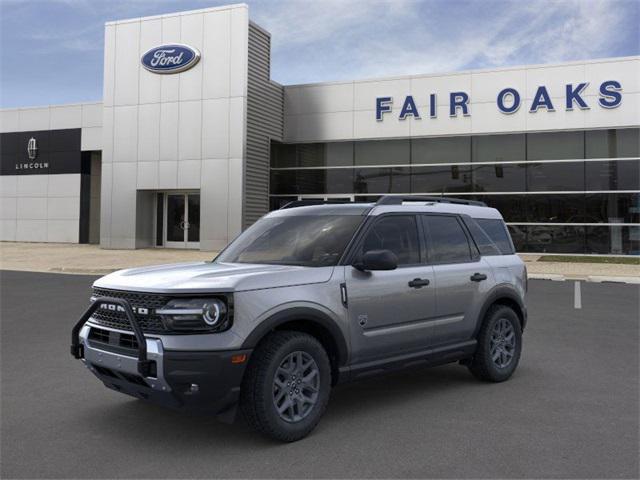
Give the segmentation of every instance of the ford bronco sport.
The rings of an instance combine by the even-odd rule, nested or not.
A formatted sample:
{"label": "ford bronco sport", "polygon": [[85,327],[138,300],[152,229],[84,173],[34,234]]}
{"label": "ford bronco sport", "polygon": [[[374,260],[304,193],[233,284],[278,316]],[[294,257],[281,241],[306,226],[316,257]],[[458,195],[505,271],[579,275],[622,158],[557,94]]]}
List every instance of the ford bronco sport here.
{"label": "ford bronco sport", "polygon": [[516,253],[500,212],[479,202],[443,198],[384,196],[376,204],[331,204],[300,206],[295,202],[264,216],[229,245],[213,261],[129,269],[110,274],[94,282],[92,304],[73,329],[71,352],[109,388],[143,399],[175,407],[201,408],[233,421],[238,404],[248,423],[259,431],[278,440],[293,441],[308,435],[317,424],[326,409],[332,385],[400,367],[460,362],[482,381],[499,382],[509,379],[518,365],[527,315],[524,298],[527,284],[525,266]]}

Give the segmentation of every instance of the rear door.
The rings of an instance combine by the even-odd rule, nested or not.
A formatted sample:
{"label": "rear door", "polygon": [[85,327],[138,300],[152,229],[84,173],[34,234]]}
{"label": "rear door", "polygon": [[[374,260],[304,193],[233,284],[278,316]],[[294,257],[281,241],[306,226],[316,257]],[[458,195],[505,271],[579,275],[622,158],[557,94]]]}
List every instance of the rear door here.
{"label": "rear door", "polygon": [[434,339],[437,344],[453,343],[470,339],[475,331],[479,305],[492,280],[491,268],[482,260],[461,219],[456,215],[423,215],[422,220],[426,235],[429,263],[433,266],[435,279],[437,328],[434,333]]}
{"label": "rear door", "polygon": [[426,348],[430,345],[432,337],[431,322],[435,314],[435,292],[433,288],[433,268],[423,262],[425,255],[420,241],[421,227],[415,214],[390,214],[375,218],[356,247],[355,258],[370,250],[384,249],[391,250],[398,258],[398,268],[394,270],[362,272],[350,266],[345,267],[349,322],[354,363],[381,359]]}

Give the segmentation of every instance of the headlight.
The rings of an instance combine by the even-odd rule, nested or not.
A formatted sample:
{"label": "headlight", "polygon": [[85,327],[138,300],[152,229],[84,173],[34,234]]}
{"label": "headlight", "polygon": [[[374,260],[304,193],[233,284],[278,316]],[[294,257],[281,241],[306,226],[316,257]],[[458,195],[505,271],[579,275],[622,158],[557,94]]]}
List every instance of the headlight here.
{"label": "headlight", "polygon": [[227,305],[222,299],[216,298],[193,298],[191,299],[173,299],[162,308],[156,311],[169,329],[183,331],[221,331],[227,329],[230,325],[230,320]]}

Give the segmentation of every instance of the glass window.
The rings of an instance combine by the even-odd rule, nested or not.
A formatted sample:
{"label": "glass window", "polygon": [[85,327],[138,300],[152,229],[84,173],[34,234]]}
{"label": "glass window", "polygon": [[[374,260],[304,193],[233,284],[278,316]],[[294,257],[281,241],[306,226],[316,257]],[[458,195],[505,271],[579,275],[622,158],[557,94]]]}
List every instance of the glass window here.
{"label": "glass window", "polygon": [[533,160],[575,159],[580,159],[584,158],[584,132],[579,131],[575,132],[559,132],[537,133],[527,134],[527,160]]}
{"label": "glass window", "polygon": [[605,193],[601,194],[586,194],[586,213],[584,223],[640,223],[640,193]]}
{"label": "glass window", "polygon": [[585,162],[565,162],[561,163],[531,163],[527,165],[527,177],[528,191],[583,191],[585,184],[584,178],[585,174]]}
{"label": "glass window", "polygon": [[586,158],[607,158],[630,157],[636,157],[640,156],[640,129],[611,129],[607,130],[598,130],[585,132],[586,136],[585,140],[586,146]]}
{"label": "glass window", "polygon": [[385,165],[410,164],[410,145],[409,140],[381,140],[379,141],[360,141],[355,143],[355,165]]}
{"label": "glass window", "polygon": [[286,170],[288,171],[274,171],[272,170],[270,174],[270,193],[279,195],[286,194],[295,194],[299,193],[296,177],[296,171]]}
{"label": "glass window", "polygon": [[316,267],[336,265],[363,218],[359,215],[295,215],[262,218],[246,230],[223,251],[216,259],[216,263],[247,263],[293,265]]}
{"label": "glass window", "polygon": [[585,198],[584,194],[568,194],[550,195],[546,194],[542,195],[534,194],[536,195],[528,195],[527,201],[526,222],[573,223],[571,222],[582,223],[585,216]]}
{"label": "glass window", "polygon": [[518,191],[522,192],[526,190],[526,164],[509,164],[505,165],[497,164],[492,165],[478,165],[472,167],[473,175],[473,187],[475,192],[501,192]]}
{"label": "glass window", "polygon": [[326,157],[325,164],[327,166],[350,166],[354,164],[354,146],[353,142],[337,142],[333,143],[327,143],[325,153]]}
{"label": "glass window", "polygon": [[511,239],[509,236],[507,229],[503,221],[498,219],[475,219],[479,225],[498,248],[502,254],[510,254],[514,253],[513,246]]}
{"label": "glass window", "polygon": [[470,162],[471,158],[471,137],[443,137],[440,138],[413,139],[411,145],[411,164],[451,163]]}
{"label": "glass window", "polygon": [[270,154],[272,167],[277,168],[296,167],[296,145],[288,144],[284,144],[272,141]]}
{"label": "glass window", "polygon": [[525,195],[474,195],[475,199],[482,201],[490,207],[495,208],[501,213],[506,222],[527,222],[527,208],[529,196]]}
{"label": "glass window", "polygon": [[498,247],[489,236],[477,222],[476,220],[469,217],[463,219],[481,255],[500,255],[502,253]]}
{"label": "glass window", "polygon": [[471,261],[471,251],[467,237],[460,223],[456,217],[452,216],[444,216],[427,215],[423,216],[428,234],[429,257],[430,263],[459,263]]}
{"label": "glass window", "polygon": [[511,134],[509,135],[491,135],[477,136],[473,137],[472,162],[496,162],[526,160],[526,145],[525,134]]}
{"label": "glass window", "polygon": [[366,193],[409,193],[411,185],[410,169],[406,167],[397,167],[395,168],[361,168],[355,170],[353,184],[353,192],[361,194]]}
{"label": "glass window", "polygon": [[325,152],[325,144],[321,143],[315,144],[300,144],[296,145],[296,166],[305,167],[315,167],[324,166]]}
{"label": "glass window", "polygon": [[585,253],[585,227],[567,226],[555,226],[535,225],[519,226],[510,226],[510,231],[519,251],[533,253]]}
{"label": "glass window", "polygon": [[377,250],[384,249],[392,251],[398,258],[398,265],[408,265],[420,263],[420,247],[415,216],[411,215],[393,215],[378,219],[366,235],[362,245],[362,253],[373,250]]}
{"label": "glass window", "polygon": [[601,227],[586,227],[586,253],[603,254],[611,254],[640,255],[640,227],[636,226],[605,226]]}
{"label": "glass window", "polygon": [[472,191],[472,176],[470,167],[456,165],[448,166],[417,167],[412,167],[411,182],[411,193],[432,193],[455,192],[468,192]]}
{"label": "glass window", "polygon": [[636,190],[640,189],[640,161],[636,160],[615,160],[617,161],[589,162],[585,162],[586,174],[586,190]]}

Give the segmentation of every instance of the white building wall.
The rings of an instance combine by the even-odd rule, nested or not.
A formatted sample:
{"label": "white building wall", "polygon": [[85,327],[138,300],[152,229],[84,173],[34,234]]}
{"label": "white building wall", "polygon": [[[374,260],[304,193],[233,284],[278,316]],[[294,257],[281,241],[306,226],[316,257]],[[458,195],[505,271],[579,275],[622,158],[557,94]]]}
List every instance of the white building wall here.
{"label": "white building wall", "polygon": [[[418,137],[555,130],[634,126],[640,123],[640,56],[628,58],[575,62],[558,65],[546,65],[484,70],[442,75],[419,75],[383,79],[302,85],[285,86],[285,142],[317,142],[362,139],[377,139],[414,136]],[[622,104],[610,110],[598,105],[600,83],[609,80],[618,80],[622,85]],[[565,111],[565,85],[569,83],[576,85],[582,82],[590,82],[582,95],[591,109]],[[497,94],[505,87],[513,87],[519,91],[523,102],[520,109],[512,114],[501,113],[496,104]],[[470,96],[469,116],[449,117],[449,92],[464,91]],[[529,110],[537,86],[546,85],[556,110],[550,113],[543,109],[531,114]],[[413,95],[421,115],[421,119],[409,117],[403,121],[398,118],[404,100],[407,95]],[[376,121],[376,97],[393,96],[393,111],[385,114],[383,121]],[[437,118],[429,118],[429,96],[436,92],[438,100]]]}
{"label": "white building wall", "polygon": [[[28,175],[0,175],[0,241],[56,242],[79,243],[80,191],[81,174]],[[81,128],[81,150],[102,150],[102,102],[66,105],[0,110],[0,133],[11,132],[68,129]]]}
{"label": "white building wall", "polygon": [[55,175],[0,175],[0,241],[59,242],[78,243],[80,206],[80,174],[59,174]]}
{"label": "white building wall", "polygon": [[[105,42],[101,225],[101,246],[108,248],[135,248],[149,244],[150,239],[135,239],[136,223],[147,220],[135,218],[142,213],[134,208],[137,192],[145,190],[201,190],[201,215],[200,244],[202,249],[219,249],[240,232],[242,217],[242,184],[246,122],[248,10],[245,4],[108,23],[105,30]],[[193,68],[178,74],[158,75],[143,69],[140,60],[141,55],[152,47],[169,43],[183,43],[201,50],[201,60]]]}

